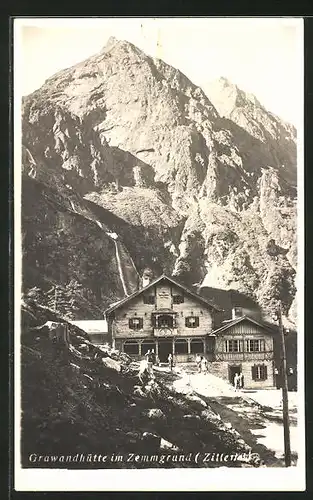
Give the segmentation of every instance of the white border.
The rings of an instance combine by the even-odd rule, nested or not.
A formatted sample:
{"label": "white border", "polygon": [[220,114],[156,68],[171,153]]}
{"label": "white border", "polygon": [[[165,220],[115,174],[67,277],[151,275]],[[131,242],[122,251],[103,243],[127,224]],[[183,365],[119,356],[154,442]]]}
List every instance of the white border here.
{"label": "white border", "polygon": [[[19,50],[21,46],[21,27],[28,25],[44,27],[57,26],[66,26],[85,27],[87,23],[101,24],[101,18],[58,19],[54,18],[16,18],[14,22],[14,197],[14,225],[15,229],[14,248],[14,269],[15,273],[14,294],[15,313],[14,324],[15,363],[14,370],[14,405],[15,419],[14,423],[15,439],[14,488],[18,491],[139,491],[222,491],[305,491],[305,440],[304,339],[304,149],[303,145],[304,123],[304,93],[298,96],[299,104],[299,116],[296,125],[298,133],[298,159],[297,163],[298,181],[298,351],[298,369],[299,419],[298,423],[299,435],[298,447],[299,455],[297,467],[287,468],[231,469],[222,467],[218,469],[151,469],[141,470],[131,469],[105,470],[22,469],[20,465],[20,418],[21,414],[20,397],[20,342],[21,276],[21,150],[20,146],[21,138],[21,58]],[[304,39],[302,18],[286,18],[296,23],[298,28],[299,78],[303,89],[304,83]],[[261,22],[265,18],[258,18]]]}

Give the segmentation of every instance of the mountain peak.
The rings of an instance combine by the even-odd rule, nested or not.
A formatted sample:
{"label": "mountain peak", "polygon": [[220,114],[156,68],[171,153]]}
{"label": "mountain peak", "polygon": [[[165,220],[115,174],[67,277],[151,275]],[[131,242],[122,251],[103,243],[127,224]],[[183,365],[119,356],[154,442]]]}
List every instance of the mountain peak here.
{"label": "mountain peak", "polygon": [[139,50],[136,46],[126,40],[115,38],[117,37],[111,36],[110,36],[101,51],[101,53],[104,53],[110,51],[113,47],[117,47],[136,50],[137,51]]}
{"label": "mountain peak", "polygon": [[231,82],[226,77],[222,76],[215,80],[215,82],[226,87],[236,87],[236,85]]}
{"label": "mountain peak", "polygon": [[[256,299],[267,310],[275,309],[279,290],[286,290],[281,298],[287,311],[294,297],[293,280],[295,253],[294,191],[289,185],[295,176],[296,148],[292,132],[263,108],[252,103],[244,92],[224,77],[218,80],[214,92],[207,95],[177,69],[159,59],[152,58],[130,42],[107,37],[107,42],[102,51],[50,78],[41,89],[28,97],[24,106],[23,123],[23,171],[37,188],[38,183],[47,184],[49,191],[58,187],[54,195],[57,205],[60,193],[64,191],[64,207],[76,220],[78,215],[83,216],[92,201],[97,218],[88,229],[91,239],[98,238],[96,246],[86,246],[73,233],[72,221],[68,223],[66,245],[62,245],[62,235],[52,236],[63,224],[63,214],[51,217],[49,256],[54,263],[54,256],[58,251],[60,266],[65,254],[70,268],[60,276],[58,268],[49,267],[47,278],[61,281],[64,286],[79,273],[82,286],[90,290],[98,308],[124,292],[123,280],[119,279],[118,262],[105,233],[101,234],[104,225],[112,233],[120,234],[127,246],[121,247],[120,254],[124,274],[131,273],[132,266],[128,251],[140,273],[146,267],[152,267],[158,275],[164,269],[189,284],[205,282],[216,288],[237,288]],[[45,238],[45,210],[39,211],[43,218],[38,223],[37,206],[33,204],[34,195],[25,191],[34,224],[27,229],[28,234]],[[47,259],[36,259],[42,252],[41,240],[35,239],[26,258],[31,270],[35,264],[44,277]],[[109,289],[99,286],[94,271],[89,275],[89,260],[113,279]],[[267,241],[274,238],[277,247],[288,250],[288,259],[282,249],[274,256],[267,252]],[[85,234],[79,216],[74,230],[80,235]],[[261,171],[265,165],[271,166],[277,175]],[[215,109],[221,109],[222,119]],[[82,248],[76,251],[75,242]]]}
{"label": "mountain peak", "polygon": [[114,45],[115,45],[121,42],[122,41],[113,36],[110,36],[100,52],[102,52],[100,53],[106,52],[112,49]]}

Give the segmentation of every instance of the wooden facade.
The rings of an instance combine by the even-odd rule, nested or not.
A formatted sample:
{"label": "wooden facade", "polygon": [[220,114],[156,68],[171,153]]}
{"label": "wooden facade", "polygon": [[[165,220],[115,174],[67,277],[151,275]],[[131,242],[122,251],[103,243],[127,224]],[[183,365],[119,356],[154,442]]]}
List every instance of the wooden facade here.
{"label": "wooden facade", "polygon": [[141,360],[149,349],[153,349],[161,362],[166,362],[170,352],[176,363],[194,361],[197,354],[204,355],[209,362],[209,371],[231,382],[236,372],[242,372],[244,379],[244,387],[249,388],[269,388],[275,386],[273,331],[255,319],[244,316],[231,320],[218,329],[214,329],[214,316],[221,310],[202,297],[172,279],[163,275],[140,290],[109,308],[106,312],[109,336],[114,347],[130,355],[137,360]]}
{"label": "wooden facade", "polygon": [[188,289],[169,278],[162,276],[138,292],[109,309],[106,313],[109,331],[111,335],[113,345],[118,349],[128,353],[136,359],[140,359],[148,350],[153,348],[161,362],[166,362],[169,354],[173,354],[174,362],[185,362],[193,360],[197,353],[212,356],[213,344],[211,339],[207,339],[213,328],[213,311],[218,308]]}
{"label": "wooden facade", "polygon": [[274,360],[274,349],[273,332],[267,327],[251,318],[243,317],[230,322],[214,332],[216,336],[214,355],[214,365],[213,369],[214,373],[226,379],[232,383],[235,373],[242,373],[244,380],[244,387],[249,388],[269,388],[275,386]]}

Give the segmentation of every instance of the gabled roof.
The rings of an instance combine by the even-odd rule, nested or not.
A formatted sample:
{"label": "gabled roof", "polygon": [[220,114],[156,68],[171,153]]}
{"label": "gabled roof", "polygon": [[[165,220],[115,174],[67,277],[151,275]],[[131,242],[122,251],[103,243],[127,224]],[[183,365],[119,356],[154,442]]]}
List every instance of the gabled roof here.
{"label": "gabled roof", "polygon": [[165,280],[171,283],[181,289],[187,294],[191,296],[208,307],[209,307],[218,311],[223,311],[221,309],[203,297],[186,287],[186,286],[163,274],[143,288],[142,288],[118,302],[109,307],[105,312],[106,315],[117,309],[125,304],[129,301],[145,292],[158,283],[163,280]]}
{"label": "gabled roof", "polygon": [[243,316],[235,319],[231,321],[228,321],[226,324],[212,332],[214,334],[218,334],[222,332],[227,330],[233,326],[244,321],[248,321],[264,329],[271,331],[272,333],[276,333],[274,324],[273,326],[272,326],[267,323],[260,322],[255,320],[255,319],[245,315]]}

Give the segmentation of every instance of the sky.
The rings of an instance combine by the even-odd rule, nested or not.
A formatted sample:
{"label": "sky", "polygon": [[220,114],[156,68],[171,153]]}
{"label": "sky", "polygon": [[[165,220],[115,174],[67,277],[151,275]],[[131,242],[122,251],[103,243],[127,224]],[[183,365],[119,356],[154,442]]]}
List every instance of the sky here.
{"label": "sky", "polygon": [[246,92],[253,93],[264,106],[282,118],[296,125],[299,121],[303,80],[303,47],[302,20],[293,18],[90,18],[42,19],[20,18],[15,21],[15,63],[18,67],[21,91],[23,95],[27,95],[41,86],[48,77],[85,59],[101,50],[111,36],[131,42],[151,56],[160,58],[169,64],[179,69],[196,85],[203,86],[210,81],[223,76]]}

